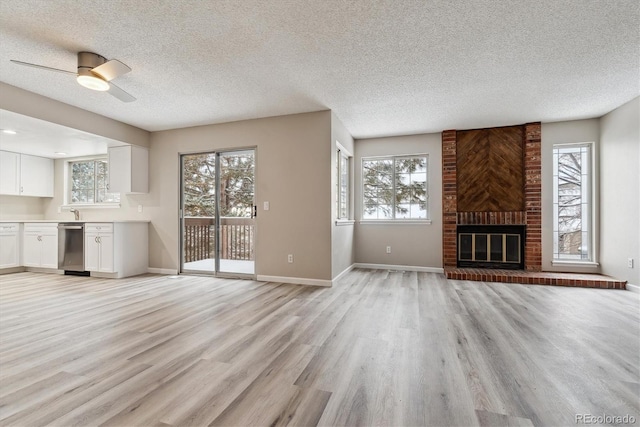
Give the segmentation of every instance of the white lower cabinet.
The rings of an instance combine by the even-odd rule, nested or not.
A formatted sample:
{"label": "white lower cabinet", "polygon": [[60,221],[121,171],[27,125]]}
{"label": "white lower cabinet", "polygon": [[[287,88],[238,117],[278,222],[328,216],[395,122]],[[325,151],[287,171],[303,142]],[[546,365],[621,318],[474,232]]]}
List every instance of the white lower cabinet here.
{"label": "white lower cabinet", "polygon": [[85,226],[85,270],[89,271],[109,273],[114,273],[114,247],[113,224],[99,223],[87,223]]}
{"label": "white lower cabinet", "polygon": [[5,268],[20,267],[20,223],[2,223],[0,226],[0,269]]}
{"label": "white lower cabinet", "polygon": [[98,276],[102,274],[106,277],[114,277],[119,278],[146,273],[148,269],[148,222],[117,222],[113,223],[85,223],[85,270],[89,271]]}
{"label": "white lower cabinet", "polygon": [[57,223],[25,223],[24,228],[23,251],[23,265],[27,267],[51,268],[58,269],[58,234]]}

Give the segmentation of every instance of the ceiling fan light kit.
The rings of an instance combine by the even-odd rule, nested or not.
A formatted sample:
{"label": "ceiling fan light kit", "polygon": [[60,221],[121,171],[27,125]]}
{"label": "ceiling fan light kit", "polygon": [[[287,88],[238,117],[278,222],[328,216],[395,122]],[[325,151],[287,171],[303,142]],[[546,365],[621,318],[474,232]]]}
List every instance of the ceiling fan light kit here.
{"label": "ceiling fan light kit", "polygon": [[91,75],[90,71],[87,71],[88,74],[79,74],[77,77],[77,82],[81,85],[89,89],[100,91],[108,91],[110,87],[109,83],[96,76]]}
{"label": "ceiling fan light kit", "polygon": [[118,87],[110,81],[118,77],[131,71],[131,68],[116,59],[108,60],[104,57],[95,53],[89,52],[79,52],[77,56],[77,73],[25,62],[14,60],[10,60],[17,64],[46,70],[59,72],[76,75],[77,82],[84,87],[92,90],[101,91],[105,91],[124,102],[131,102],[137,99]]}

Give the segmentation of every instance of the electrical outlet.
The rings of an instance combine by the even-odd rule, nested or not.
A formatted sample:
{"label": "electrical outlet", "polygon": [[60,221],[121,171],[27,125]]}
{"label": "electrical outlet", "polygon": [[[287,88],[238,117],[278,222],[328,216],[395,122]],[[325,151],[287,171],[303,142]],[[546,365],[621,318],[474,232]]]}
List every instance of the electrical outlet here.
{"label": "electrical outlet", "polygon": [[143,212],[143,206],[144,205],[140,204],[138,206],[138,212],[141,213]]}
{"label": "electrical outlet", "polygon": [[61,211],[62,211],[60,206],[58,206],[57,210],[57,214],[58,212],[60,215]]}
{"label": "electrical outlet", "polygon": [[270,203],[267,201],[266,200],[263,204],[263,209],[264,211],[268,211],[270,208]]}
{"label": "electrical outlet", "polygon": [[391,253],[391,246],[386,246],[386,253],[389,254]]}
{"label": "electrical outlet", "polygon": [[294,254],[289,254],[287,257],[287,259],[288,263],[292,263],[294,262],[293,255]]}
{"label": "electrical outlet", "polygon": [[632,258],[628,258],[628,268],[634,268],[634,259]]}

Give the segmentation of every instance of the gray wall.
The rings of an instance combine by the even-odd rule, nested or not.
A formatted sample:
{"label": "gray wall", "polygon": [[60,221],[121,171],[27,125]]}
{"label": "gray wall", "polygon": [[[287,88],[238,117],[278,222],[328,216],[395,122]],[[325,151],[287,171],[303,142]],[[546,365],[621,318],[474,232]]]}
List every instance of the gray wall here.
{"label": "gray wall", "polygon": [[[640,285],[640,96],[632,100],[602,117],[600,123],[600,154],[601,176],[600,188],[601,218],[601,254],[602,272],[635,285]],[[634,258],[634,266],[631,270],[627,265],[627,258]]]}
{"label": "gray wall", "polygon": [[[354,143],[353,139],[342,123],[334,113],[332,113],[331,124],[331,139],[332,143],[331,164],[331,197],[332,201],[331,208],[332,230],[332,278],[336,277],[348,268],[352,266],[355,261],[354,232],[354,224],[340,225],[336,225],[337,211],[337,155],[336,142],[338,142],[348,151],[353,155],[354,153]],[[353,195],[354,189],[354,163],[352,160],[350,183],[350,188]],[[353,218],[354,204],[350,205],[351,219]]]}
{"label": "gray wall", "polygon": [[[541,132],[542,177],[542,271],[583,272],[588,273],[600,273],[600,267],[594,266],[552,265],[553,253],[553,145],[563,143],[594,142],[593,152],[596,162],[594,186],[594,194],[596,198],[594,202],[595,210],[594,237],[598,243],[598,218],[599,214],[597,197],[598,175],[598,151],[600,143],[600,124],[599,119],[582,120],[550,123],[542,123]],[[599,251],[596,246],[596,257]]]}
{"label": "gray wall", "polygon": [[[150,268],[177,269],[179,265],[179,154],[237,148],[256,147],[256,194],[258,209],[256,232],[256,274],[262,275],[323,280],[332,280],[331,239],[331,115],[330,111],[318,112],[179,129],[153,133],[151,139],[150,162],[150,191],[146,209],[152,219],[150,231]],[[263,201],[270,201],[270,211],[263,211]],[[287,263],[287,254],[294,254],[294,264]]]}
{"label": "gray wall", "polygon": [[[375,156],[417,154],[424,153],[428,154],[429,208],[431,224],[410,224],[406,223],[388,224],[368,224],[356,223],[355,234],[355,243],[356,263],[442,268],[442,151],[440,134],[423,134],[417,135],[355,140],[355,179],[357,184],[355,188],[355,219],[360,220],[362,216],[361,164],[363,157]],[[386,245],[392,247],[392,254],[385,254]]]}

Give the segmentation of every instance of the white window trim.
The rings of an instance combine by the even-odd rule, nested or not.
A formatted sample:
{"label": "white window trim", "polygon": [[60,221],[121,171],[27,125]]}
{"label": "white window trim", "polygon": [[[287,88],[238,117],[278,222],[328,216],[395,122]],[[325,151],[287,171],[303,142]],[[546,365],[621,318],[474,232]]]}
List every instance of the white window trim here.
{"label": "white window trim", "polygon": [[406,219],[401,219],[392,220],[388,219],[373,219],[359,220],[358,223],[362,225],[414,225],[418,224],[425,225],[431,225],[432,221],[429,219]]}
{"label": "white window trim", "polygon": [[[596,231],[597,217],[597,211],[594,200],[598,200],[595,193],[597,191],[596,180],[596,162],[595,141],[588,141],[586,142],[564,143],[557,143],[552,145],[552,160],[553,154],[556,148],[569,147],[589,147],[589,165],[590,169],[589,176],[588,202],[590,219],[589,227],[589,247],[590,259],[581,260],[577,259],[555,258],[555,236],[556,218],[552,207],[552,258],[551,262],[552,266],[573,267],[591,267],[595,268],[599,266],[596,241],[597,235]],[[552,163],[552,181],[556,166]],[[555,193],[556,188],[552,186],[552,192]],[[552,197],[552,205],[555,204]]]}
{"label": "white window trim", "polygon": [[[337,173],[336,198],[336,225],[349,225],[354,223],[352,206],[353,194],[352,178],[353,170],[353,154],[336,140],[336,162],[337,166],[336,169]],[[347,181],[347,217],[340,217],[340,185],[341,171],[340,166],[341,156],[346,157],[349,167]]]}
{"label": "white window trim", "polygon": [[94,156],[88,156],[64,159],[64,172],[63,176],[64,186],[63,204],[58,207],[62,210],[81,209],[106,209],[121,208],[121,202],[90,203],[70,203],[70,164],[74,162],[78,162],[105,159],[107,155],[98,155]]}
{"label": "white window trim", "polygon": [[[430,182],[430,170],[429,155],[426,153],[417,153],[415,154],[400,154],[373,156],[369,156],[361,158],[360,169],[360,189],[361,195],[360,199],[361,207],[359,212],[360,218],[358,223],[364,225],[404,225],[419,224],[428,225],[432,224],[430,216],[431,212],[430,205],[431,205],[429,188]],[[364,209],[364,169],[363,165],[364,161],[372,159],[394,159],[394,165],[395,163],[395,158],[410,157],[419,157],[422,156],[426,157],[426,212],[426,218],[418,219],[399,218],[388,219],[363,219]],[[395,188],[395,177],[394,179],[394,190]],[[395,215],[395,208],[394,210],[394,217]]]}

